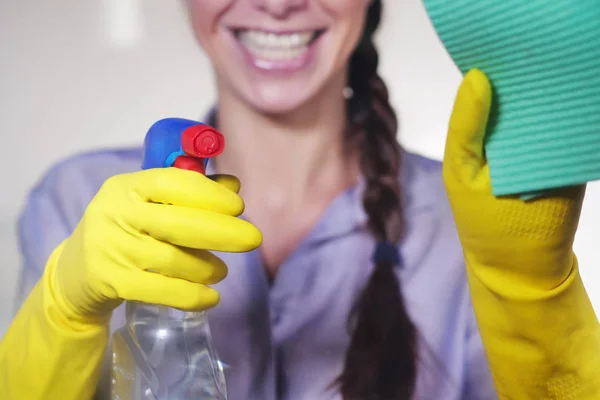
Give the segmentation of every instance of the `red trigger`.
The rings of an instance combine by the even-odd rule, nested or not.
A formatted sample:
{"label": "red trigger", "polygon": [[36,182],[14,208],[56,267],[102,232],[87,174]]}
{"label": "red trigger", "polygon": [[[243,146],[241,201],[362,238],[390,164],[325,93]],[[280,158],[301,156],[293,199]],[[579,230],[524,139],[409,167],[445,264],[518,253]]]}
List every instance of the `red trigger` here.
{"label": "red trigger", "polygon": [[173,166],[177,168],[182,169],[198,172],[204,175],[205,173],[204,163],[204,159],[181,155],[176,158]]}

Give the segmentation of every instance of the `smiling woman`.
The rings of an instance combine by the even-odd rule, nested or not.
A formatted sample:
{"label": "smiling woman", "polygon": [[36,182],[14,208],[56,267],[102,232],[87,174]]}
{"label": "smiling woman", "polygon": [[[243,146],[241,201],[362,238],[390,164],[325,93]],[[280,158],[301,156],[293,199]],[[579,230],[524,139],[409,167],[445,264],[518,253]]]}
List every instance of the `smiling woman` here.
{"label": "smiling woman", "polygon": [[[231,127],[230,117],[246,114],[270,115],[277,119],[291,120],[280,125],[284,130],[296,126],[303,130],[318,113],[318,108],[330,114],[330,122],[317,133],[325,151],[314,151],[315,155],[332,152],[347,172],[339,171],[340,183],[320,195],[325,196],[320,207],[305,207],[305,222],[289,220],[288,237],[275,239],[282,226],[272,222],[272,215],[280,205],[274,204],[268,214],[258,210],[258,203],[270,201],[264,194],[246,194],[247,214],[266,234],[262,249],[263,264],[272,279],[318,219],[328,201],[354,181],[360,168],[367,181],[363,201],[371,231],[381,248],[389,246],[393,255],[403,231],[397,174],[400,156],[395,138],[396,128],[395,116],[387,101],[385,85],[377,75],[377,55],[371,38],[381,18],[381,3],[361,0],[331,1],[308,2],[228,1],[210,3],[189,1],[190,13],[197,38],[213,62],[216,73],[219,98],[217,125],[230,135],[248,135],[242,130]],[[414,390],[416,375],[416,347],[415,330],[405,310],[394,268],[401,261],[394,256],[390,259],[376,259],[376,265],[359,299],[347,313],[351,319],[352,333],[339,380],[342,395],[347,399],[376,395],[383,398],[409,398]],[[220,167],[243,177],[244,171],[238,160],[232,160],[234,152],[230,149],[229,154],[216,161]],[[352,148],[342,151],[344,141],[360,143],[363,151]],[[356,95],[347,102],[342,95],[348,85]]]}
{"label": "smiling woman", "polygon": [[[32,193],[21,218],[20,231],[25,261],[23,287],[34,287],[0,348],[0,370],[11,374],[0,391],[27,399],[87,399],[94,389],[108,332],[124,324],[123,300],[136,300],[185,309],[208,309],[215,347],[226,368],[227,391],[232,399],[269,400],[341,400],[390,399],[491,400],[496,396],[471,306],[461,248],[443,186],[440,163],[405,151],[396,142],[397,120],[378,70],[379,59],[373,39],[382,15],[382,0],[188,0],[186,6],[196,39],[213,64],[217,94],[214,108],[205,119],[226,136],[227,149],[207,166],[208,179],[168,168],[140,171],[141,150],[109,150],[80,154],[54,167]],[[40,367],[35,384],[24,392],[26,377],[15,372],[27,364]],[[23,343],[23,332],[27,332],[27,342],[36,347],[15,361],[8,350],[17,342]],[[157,196],[170,207],[160,207],[143,200]],[[33,356],[37,351],[49,355],[41,366]],[[60,187],[78,188],[64,193]]]}

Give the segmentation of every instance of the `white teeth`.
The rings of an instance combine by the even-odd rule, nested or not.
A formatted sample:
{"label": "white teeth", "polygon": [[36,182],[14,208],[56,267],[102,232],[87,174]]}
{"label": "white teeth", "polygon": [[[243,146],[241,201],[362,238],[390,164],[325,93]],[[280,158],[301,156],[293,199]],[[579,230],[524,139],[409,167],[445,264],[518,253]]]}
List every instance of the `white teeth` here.
{"label": "white teeth", "polygon": [[308,45],[315,36],[316,32],[308,32],[288,34],[278,34],[270,33],[254,30],[245,30],[239,33],[239,40],[246,48],[258,57],[270,60],[278,60],[294,58],[299,56],[308,49]]}
{"label": "white teeth", "polygon": [[306,50],[306,48],[301,48],[299,49],[275,50],[270,50],[266,49],[262,50],[254,49],[249,50],[258,58],[265,60],[287,60],[295,58],[301,56]]}

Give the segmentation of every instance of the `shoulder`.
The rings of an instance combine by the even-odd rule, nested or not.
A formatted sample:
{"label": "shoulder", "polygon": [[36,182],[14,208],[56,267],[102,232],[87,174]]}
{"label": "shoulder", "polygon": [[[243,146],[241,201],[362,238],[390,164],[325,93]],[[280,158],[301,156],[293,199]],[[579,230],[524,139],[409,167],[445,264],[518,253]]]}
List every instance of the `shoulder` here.
{"label": "shoulder", "polygon": [[[111,149],[80,153],[67,158],[53,165],[34,185],[27,195],[25,202],[20,214],[17,227],[21,251],[25,257],[27,262],[38,264],[44,262],[48,253],[71,233],[80,219],[89,203],[107,178],[115,175],[134,171],[140,169],[142,153],[141,148],[131,148],[129,149]],[[27,260],[28,256],[34,259]]]}
{"label": "shoulder", "polygon": [[417,239],[421,242],[420,250],[424,253],[422,260],[437,258],[432,265],[437,264],[436,269],[443,268],[457,270],[463,270],[463,263],[462,248],[460,244],[453,214],[444,184],[442,172],[442,162],[409,152],[404,152],[400,177],[404,200],[404,211],[409,237]]}
{"label": "shoulder", "polygon": [[404,197],[404,201],[407,209],[435,208],[442,209],[447,207],[447,197],[442,176],[442,162],[418,154],[403,150],[399,177]]}
{"label": "shoulder", "polygon": [[406,229],[403,247],[409,262],[409,270],[415,280],[420,281],[422,285],[427,285],[438,280],[440,276],[445,276],[440,285],[466,290],[466,284],[463,253],[450,204],[446,192],[442,175],[442,162],[406,152],[404,155],[401,186],[405,197],[404,216]]}
{"label": "shoulder", "polygon": [[142,151],[141,147],[126,148],[108,149],[84,152],[73,155],[62,160],[51,166],[34,187],[33,191],[53,188],[73,179],[83,180],[88,182],[92,181],[105,180],[111,176],[122,173],[131,172],[140,168],[142,157]]}
{"label": "shoulder", "polygon": [[[84,209],[106,179],[114,175],[135,171],[139,169],[141,164],[141,148],[132,148],[128,149],[110,149],[80,153],[67,158],[53,165],[34,186],[28,195],[24,211],[42,201],[52,204],[56,208],[66,211],[74,211]],[[64,212],[67,219],[70,213]]]}

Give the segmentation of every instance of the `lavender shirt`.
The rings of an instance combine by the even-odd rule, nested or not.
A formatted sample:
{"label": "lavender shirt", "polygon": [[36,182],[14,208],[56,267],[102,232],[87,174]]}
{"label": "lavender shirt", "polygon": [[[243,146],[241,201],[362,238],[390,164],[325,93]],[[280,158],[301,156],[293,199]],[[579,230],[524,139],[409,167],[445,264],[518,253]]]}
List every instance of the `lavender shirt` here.
{"label": "lavender shirt", "polygon": [[[236,254],[219,254],[229,266],[229,276],[217,286],[221,294],[221,303],[208,314],[216,347],[221,358],[229,367],[226,372],[230,400],[339,400],[341,396],[329,387],[340,372],[349,340],[346,322],[350,307],[372,270],[371,258],[375,243],[365,228],[366,216],[360,199],[364,184],[360,183],[336,198],[310,233],[281,266],[274,282],[269,284],[258,253]],[[489,400],[497,398],[471,306],[462,252],[441,178],[441,163],[405,152],[400,177],[404,192],[405,238],[399,246],[405,265],[397,270],[409,313],[422,339],[416,400]],[[92,198],[106,179],[113,175],[140,170],[141,148],[102,151],[77,155],[53,167],[30,194],[19,224],[20,245],[23,259],[20,288],[21,297],[26,296],[41,275],[50,251],[72,232]],[[113,313],[112,330],[124,323],[124,310],[121,306]]]}

